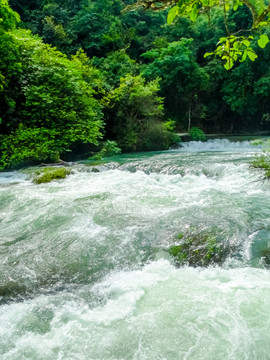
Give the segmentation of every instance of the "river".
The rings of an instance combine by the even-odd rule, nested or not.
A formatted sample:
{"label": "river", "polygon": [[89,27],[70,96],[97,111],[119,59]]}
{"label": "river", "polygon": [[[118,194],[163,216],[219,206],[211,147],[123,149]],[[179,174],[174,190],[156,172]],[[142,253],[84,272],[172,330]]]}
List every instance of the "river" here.
{"label": "river", "polygon": [[[270,183],[264,180],[262,171],[250,167],[250,163],[258,151],[247,142],[230,142],[226,140],[215,140],[205,143],[185,143],[184,147],[165,152],[116,156],[109,164],[97,167],[101,172],[93,172],[86,162],[74,166],[74,173],[63,180],[39,185],[33,184],[26,173],[18,172],[0,173],[0,360],[7,360],[123,360],[172,360],[176,359],[213,360],[265,360],[270,359],[270,218]],[[196,235],[214,233],[217,241],[229,249],[222,261],[204,267],[176,262],[167,249],[180,243],[179,233],[184,234],[190,232]]]}

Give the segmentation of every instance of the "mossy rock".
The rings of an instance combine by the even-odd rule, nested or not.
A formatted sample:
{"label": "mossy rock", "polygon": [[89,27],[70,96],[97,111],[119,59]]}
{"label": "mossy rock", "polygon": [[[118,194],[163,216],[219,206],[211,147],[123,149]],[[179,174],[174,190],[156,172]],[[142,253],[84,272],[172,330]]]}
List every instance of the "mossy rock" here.
{"label": "mossy rock", "polygon": [[226,255],[228,255],[229,251],[224,244],[219,241],[218,240],[215,234],[191,234],[183,235],[182,233],[177,236],[181,241],[180,244],[172,246],[168,250],[169,254],[175,258],[177,264],[187,264],[191,266],[207,266],[213,264],[221,264],[225,259]]}
{"label": "mossy rock", "polygon": [[264,249],[261,253],[261,256],[264,263],[268,268],[270,265],[270,248],[266,248],[268,249]]}
{"label": "mossy rock", "polygon": [[45,168],[36,170],[35,172],[35,176],[33,180],[34,184],[39,184],[51,182],[53,180],[57,180],[66,178],[66,176],[70,175],[72,171],[71,170],[70,168],[62,167],[54,168],[48,167],[50,168]]}
{"label": "mossy rock", "polygon": [[268,180],[270,177],[270,159],[269,155],[263,155],[261,156],[256,158],[252,163],[252,167],[261,169],[265,170],[265,176]]}

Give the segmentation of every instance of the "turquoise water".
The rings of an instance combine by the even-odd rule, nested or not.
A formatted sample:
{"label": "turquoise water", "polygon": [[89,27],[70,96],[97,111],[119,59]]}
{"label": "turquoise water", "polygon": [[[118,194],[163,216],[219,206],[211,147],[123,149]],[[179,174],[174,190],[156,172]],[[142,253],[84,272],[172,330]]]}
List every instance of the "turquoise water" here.
{"label": "turquoise water", "polygon": [[[263,172],[250,168],[249,164],[259,150],[247,143],[231,143],[224,141],[214,141],[206,143],[190,143],[179,149],[169,152],[126,155],[114,158],[111,163],[97,167],[101,172],[92,172],[87,163],[73,166],[73,174],[63,180],[37,186],[22,172],[0,173],[0,360],[28,359],[46,360],[63,359],[150,359],[251,359],[269,359],[270,347],[270,277],[267,254],[270,244],[270,183],[263,180]],[[178,234],[191,231],[197,234],[214,232],[219,241],[225,243],[230,250],[222,263],[205,268],[176,265],[166,249],[179,243]]]}

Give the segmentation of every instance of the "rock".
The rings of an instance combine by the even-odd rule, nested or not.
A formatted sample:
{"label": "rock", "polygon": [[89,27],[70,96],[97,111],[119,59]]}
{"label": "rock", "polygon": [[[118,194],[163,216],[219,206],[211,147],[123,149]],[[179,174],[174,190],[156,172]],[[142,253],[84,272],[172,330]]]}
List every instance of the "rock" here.
{"label": "rock", "polygon": [[58,162],[54,163],[43,163],[39,164],[39,167],[52,167],[67,166],[72,166],[72,163],[63,161],[64,160],[59,160]]}

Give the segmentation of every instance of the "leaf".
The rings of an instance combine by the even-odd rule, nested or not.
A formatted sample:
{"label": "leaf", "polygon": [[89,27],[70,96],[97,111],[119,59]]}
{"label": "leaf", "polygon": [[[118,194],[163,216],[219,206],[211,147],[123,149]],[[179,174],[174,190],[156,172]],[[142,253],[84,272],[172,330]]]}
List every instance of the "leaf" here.
{"label": "leaf", "polygon": [[268,25],[269,24],[265,21],[261,21],[258,25],[258,27],[260,27]]}
{"label": "leaf", "polygon": [[224,65],[224,68],[227,70],[231,69],[233,65],[231,61],[227,61]]}
{"label": "leaf", "polygon": [[247,55],[251,61],[255,61],[255,60],[257,57],[257,55],[253,52],[249,50],[247,51]]}
{"label": "leaf", "polygon": [[170,10],[167,17],[167,23],[168,25],[172,24],[172,23],[174,20],[176,16],[179,12],[179,8],[177,5],[172,8]]}
{"label": "leaf", "polygon": [[242,56],[242,59],[238,61],[243,62],[246,60],[247,54],[247,50],[245,50]]}
{"label": "leaf", "polygon": [[269,39],[267,35],[263,34],[264,35],[260,35],[260,39],[258,41],[258,45],[262,48],[264,48],[269,41]]}
{"label": "leaf", "polygon": [[225,3],[225,9],[226,11],[230,10],[230,4],[227,0]]}
{"label": "leaf", "polygon": [[190,18],[193,22],[197,19],[198,13],[198,8],[197,4],[194,4],[194,5],[190,14]]}
{"label": "leaf", "polygon": [[221,43],[226,42],[227,41],[227,37],[221,37],[219,40],[218,44]]}
{"label": "leaf", "polygon": [[251,46],[250,45],[250,41],[249,41],[245,39],[245,40],[242,41],[243,44],[247,47]]}
{"label": "leaf", "polygon": [[214,54],[212,53],[205,53],[204,56],[205,59],[207,57]]}

